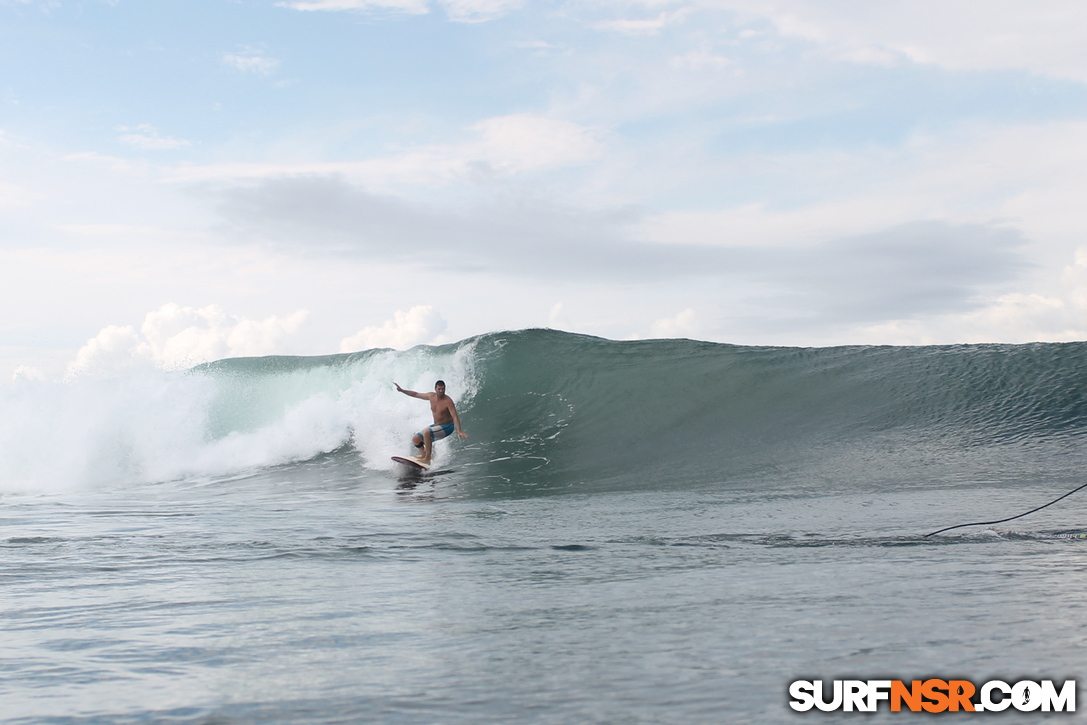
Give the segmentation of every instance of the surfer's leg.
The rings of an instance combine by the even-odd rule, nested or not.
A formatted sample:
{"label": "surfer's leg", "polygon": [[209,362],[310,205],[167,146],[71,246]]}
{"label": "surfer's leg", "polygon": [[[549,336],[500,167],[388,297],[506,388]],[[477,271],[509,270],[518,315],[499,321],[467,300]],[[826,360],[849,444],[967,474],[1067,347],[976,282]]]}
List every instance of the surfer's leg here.
{"label": "surfer's leg", "polygon": [[412,442],[417,451],[418,455],[424,452],[424,439],[422,433],[416,433],[413,437]]}
{"label": "surfer's leg", "polygon": [[431,459],[433,443],[433,434],[429,427],[423,430],[423,434],[425,446],[425,450],[422,459],[423,463],[429,463]]}

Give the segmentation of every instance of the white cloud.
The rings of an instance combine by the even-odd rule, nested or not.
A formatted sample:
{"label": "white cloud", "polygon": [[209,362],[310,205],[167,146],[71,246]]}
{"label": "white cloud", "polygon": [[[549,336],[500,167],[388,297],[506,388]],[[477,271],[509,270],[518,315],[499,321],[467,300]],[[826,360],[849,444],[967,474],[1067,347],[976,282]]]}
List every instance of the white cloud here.
{"label": "white cloud", "polygon": [[915,319],[892,320],[858,328],[849,336],[853,341],[863,343],[918,345],[928,344],[1001,342],[1020,343],[1039,341],[1056,342],[1087,340],[1087,248],[1079,248],[1074,263],[1065,267],[1059,279],[1043,279],[1040,284],[1044,291],[1007,293],[990,299],[976,309],[966,313],[938,315]]}
{"label": "white cloud", "polygon": [[688,308],[670,318],[663,318],[655,321],[651,327],[650,334],[652,338],[676,338],[680,337],[691,338],[695,337],[700,329],[694,309]]}
{"label": "white cloud", "polygon": [[555,329],[570,329],[570,324],[569,320],[564,312],[564,306],[562,302],[556,302],[551,309],[548,318],[548,327]]}
{"label": "white cloud", "polygon": [[43,382],[47,379],[46,375],[37,368],[31,366],[19,365],[13,370],[12,377],[12,381],[24,381]]}
{"label": "white cloud", "polygon": [[[367,12],[380,11],[418,15],[430,13],[428,0],[297,0],[289,2],[281,2],[276,5],[302,11],[352,11]],[[521,7],[523,0],[437,0],[450,20],[458,22],[481,22],[499,17],[514,9]]]}
{"label": "white cloud", "polygon": [[[758,245],[802,245],[923,219],[937,219],[957,223],[988,223],[1001,219],[1017,227],[1039,244],[1058,244],[1061,254],[1068,255],[1087,232],[1087,215],[1080,200],[1087,197],[1087,123],[1076,121],[998,126],[968,124],[939,136],[917,135],[898,148],[873,146],[851,151],[821,149],[807,152],[751,154],[729,158],[728,176],[745,178],[753,189],[773,188],[778,196],[798,199],[791,204],[768,203],[766,193],[751,194],[751,200],[728,206],[720,202],[707,208],[666,211],[643,218],[634,231],[636,238],[654,242],[731,246]],[[682,160],[691,180],[704,179],[707,186],[720,182],[719,159],[700,160],[692,156]],[[666,168],[655,176],[662,184],[667,178]]]}
{"label": "white cloud", "polygon": [[558,47],[554,44],[541,40],[532,40],[530,41],[518,41],[511,43],[512,47],[539,50],[552,50]]}
{"label": "white cloud", "polygon": [[460,22],[480,22],[496,18],[522,6],[522,0],[440,0],[447,16],[452,20]]}
{"label": "white cloud", "polygon": [[142,124],[135,127],[120,127],[116,130],[127,132],[118,138],[121,142],[138,149],[145,150],[163,150],[179,148],[191,145],[191,141],[170,137],[163,137],[150,125]]}
{"label": "white cloud", "polygon": [[916,319],[894,320],[863,327],[851,332],[850,339],[857,343],[911,345],[1002,342],[1011,343],[1076,341],[1087,339],[1087,307],[1073,303],[1069,298],[1035,293],[1011,293],[995,298],[978,310],[967,314],[941,315]]}
{"label": "white cloud", "polygon": [[429,12],[427,0],[300,0],[293,2],[281,2],[276,5],[302,11],[367,11],[380,10],[398,12],[410,14],[425,14]]}
{"label": "white cloud", "polygon": [[842,59],[883,65],[900,58],[962,70],[999,69],[1025,69],[1038,73],[1087,81],[1087,5],[1066,0],[1005,0],[996,3],[986,0],[885,0],[879,3],[862,0],[832,0],[816,3],[800,0],[714,0],[700,4],[709,8],[725,7],[771,21],[782,34],[801,38],[819,44]]}
{"label": "white cloud", "polygon": [[902,64],[910,59],[903,52],[872,46],[862,46],[854,48],[848,48],[840,52],[839,57],[844,60],[863,65],[870,65],[892,67]]}
{"label": "white cloud", "polygon": [[875,227],[903,222],[911,217],[910,199],[897,200],[874,194],[867,197],[824,200],[797,209],[777,209],[762,203],[747,204],[730,209],[668,212],[647,218],[634,230],[637,238],[660,243],[714,246],[768,246],[801,244],[831,237],[861,233]]}
{"label": "white cloud", "polygon": [[71,378],[88,375],[100,376],[109,376],[116,375],[135,368],[143,367],[151,363],[152,358],[150,346],[140,337],[132,326],[123,326],[111,325],[103,329],[79,350],[74,360],[69,364],[66,377]]}
{"label": "white cloud", "polygon": [[490,118],[475,124],[472,128],[483,136],[478,143],[464,146],[454,155],[464,155],[489,164],[494,168],[506,172],[526,171],[579,163],[597,158],[602,152],[602,147],[592,130],[570,122],[526,113]]}
{"label": "white cloud", "polygon": [[112,171],[129,171],[135,168],[138,164],[124,158],[113,156],[109,156],[95,152],[76,152],[78,153],[67,154],[62,157],[64,161],[104,166]]}
{"label": "white cloud", "polygon": [[169,303],[147,314],[138,334],[132,326],[107,326],[81,348],[68,368],[67,377],[115,375],[139,367],[155,366],[170,369],[184,368],[203,362],[230,357],[257,356],[289,352],[289,342],[307,317],[307,311],[300,310],[285,318],[271,317],[258,321],[234,317],[215,304],[198,309]]}
{"label": "white cloud", "polygon": [[701,50],[674,56],[669,60],[670,66],[677,69],[697,70],[722,70],[734,62],[726,56],[718,55],[708,51]]}
{"label": "white cloud", "polygon": [[43,12],[48,13],[61,7],[61,3],[60,0],[5,0],[7,1],[0,4],[10,4],[13,2],[25,5],[37,5]]}
{"label": "white cloud", "polygon": [[682,8],[671,12],[663,11],[654,18],[647,18],[637,19],[623,18],[597,22],[592,25],[596,28],[633,36],[641,36],[656,35],[665,27],[682,22],[690,9]]}
{"label": "white cloud", "polygon": [[261,50],[254,48],[247,48],[236,53],[222,55],[222,60],[224,64],[240,72],[266,76],[272,75],[279,68],[279,61],[266,55]]}
{"label": "white cloud", "polygon": [[154,359],[169,367],[185,367],[196,363],[228,357],[242,357],[266,355],[286,352],[291,337],[302,325],[308,314],[305,310],[299,310],[285,318],[271,316],[259,321],[236,317],[227,313],[216,304],[197,309],[170,303],[147,315],[141,329],[150,346]]}
{"label": "white cloud", "polygon": [[1083,339],[1087,327],[1082,305],[1070,305],[1066,300],[1035,293],[1011,293],[997,298],[995,303],[969,316],[968,320],[986,336],[993,331],[1000,330],[999,337],[1004,337],[1012,330],[1028,339]]}
{"label": "white cloud", "polygon": [[476,138],[459,144],[415,146],[389,156],[358,161],[319,163],[239,163],[176,167],[165,175],[168,180],[184,182],[267,178],[308,175],[337,175],[375,189],[398,184],[418,184],[437,185],[492,176],[540,171],[584,163],[599,158],[605,150],[599,132],[591,128],[566,121],[526,113],[484,119],[468,128]]}
{"label": "white cloud", "polygon": [[396,311],[392,320],[388,320],[381,326],[369,326],[340,342],[340,352],[348,352],[378,348],[406,349],[419,344],[439,344],[444,340],[439,336],[447,329],[447,323],[435,309],[428,305],[412,307],[408,312]]}
{"label": "white cloud", "polygon": [[55,224],[54,228],[70,234],[82,236],[116,240],[122,238],[146,239],[151,237],[166,238],[172,234],[172,230],[150,226],[142,226],[122,224]]}
{"label": "white cloud", "polygon": [[45,195],[30,191],[19,185],[5,182],[0,182],[0,209],[8,207],[19,207],[28,205],[29,203],[47,198]]}

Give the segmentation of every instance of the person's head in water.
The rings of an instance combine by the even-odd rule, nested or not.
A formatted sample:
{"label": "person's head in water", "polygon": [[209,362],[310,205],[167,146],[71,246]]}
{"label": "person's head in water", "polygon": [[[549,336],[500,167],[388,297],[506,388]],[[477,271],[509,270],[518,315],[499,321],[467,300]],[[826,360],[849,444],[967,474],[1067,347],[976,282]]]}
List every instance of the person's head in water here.
{"label": "person's head in water", "polygon": [[445,394],[446,385],[443,380],[438,380],[435,384],[435,391],[439,396]]}

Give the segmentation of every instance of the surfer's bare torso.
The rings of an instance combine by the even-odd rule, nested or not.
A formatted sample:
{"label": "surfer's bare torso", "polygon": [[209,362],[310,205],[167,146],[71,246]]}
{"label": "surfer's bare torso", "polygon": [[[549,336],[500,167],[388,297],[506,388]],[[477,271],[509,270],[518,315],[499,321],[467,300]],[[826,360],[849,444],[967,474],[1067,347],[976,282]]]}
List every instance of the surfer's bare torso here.
{"label": "surfer's bare torso", "polygon": [[429,400],[434,422],[436,424],[446,424],[454,422],[455,405],[449,396],[442,394],[440,397],[438,393],[427,393],[426,396]]}

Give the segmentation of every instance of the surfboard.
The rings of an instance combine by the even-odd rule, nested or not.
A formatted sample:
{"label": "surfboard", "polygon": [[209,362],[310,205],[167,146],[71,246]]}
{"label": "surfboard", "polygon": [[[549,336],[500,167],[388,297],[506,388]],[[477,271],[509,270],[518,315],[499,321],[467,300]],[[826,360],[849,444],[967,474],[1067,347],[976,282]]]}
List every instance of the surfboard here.
{"label": "surfboard", "polygon": [[429,471],[431,467],[431,464],[424,463],[421,461],[412,457],[391,456],[393,461],[424,471]]}

